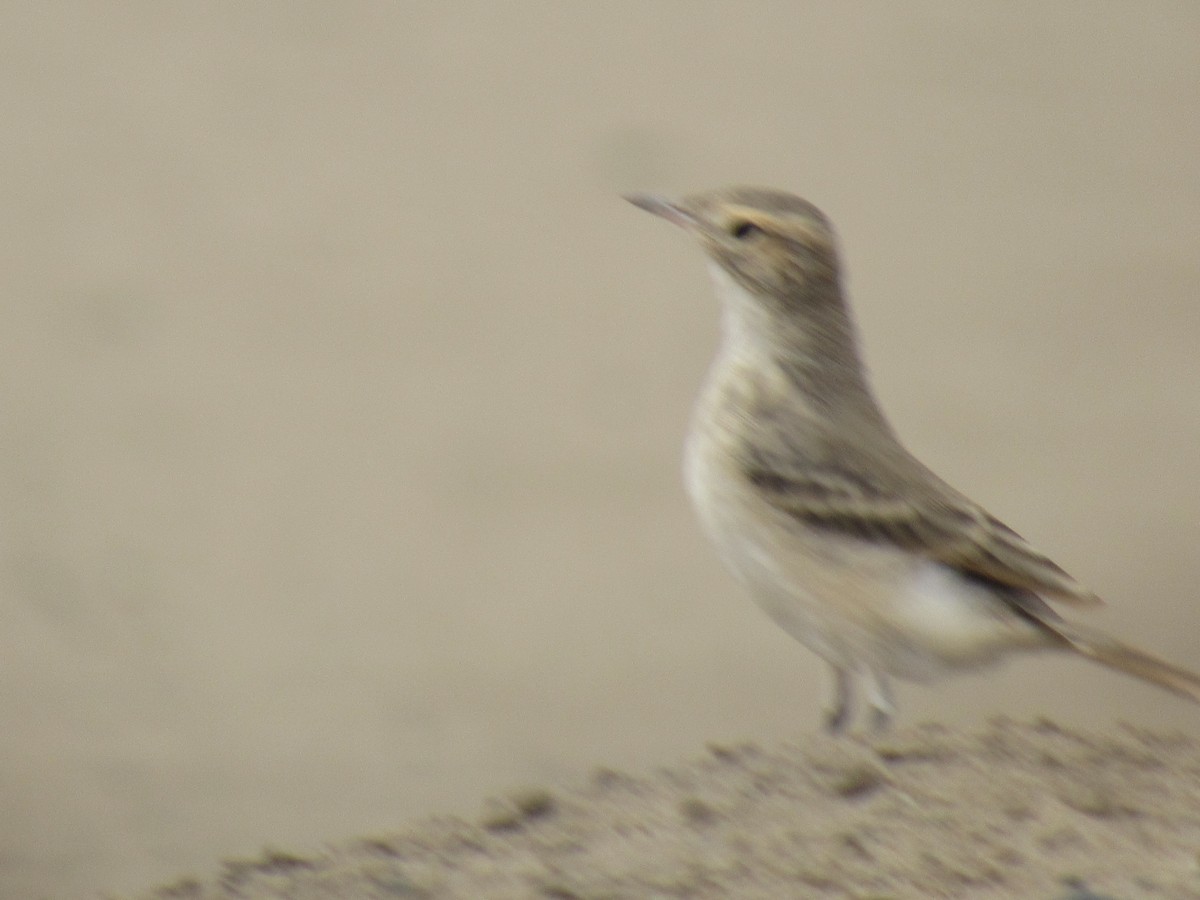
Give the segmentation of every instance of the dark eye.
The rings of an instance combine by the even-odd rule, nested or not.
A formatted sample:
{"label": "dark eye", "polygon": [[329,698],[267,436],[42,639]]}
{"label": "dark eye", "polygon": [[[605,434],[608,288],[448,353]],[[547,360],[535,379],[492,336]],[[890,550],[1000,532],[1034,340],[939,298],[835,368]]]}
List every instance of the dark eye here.
{"label": "dark eye", "polygon": [[744,240],[763,233],[762,228],[750,220],[735,220],[730,224],[729,229],[730,234],[739,240]]}

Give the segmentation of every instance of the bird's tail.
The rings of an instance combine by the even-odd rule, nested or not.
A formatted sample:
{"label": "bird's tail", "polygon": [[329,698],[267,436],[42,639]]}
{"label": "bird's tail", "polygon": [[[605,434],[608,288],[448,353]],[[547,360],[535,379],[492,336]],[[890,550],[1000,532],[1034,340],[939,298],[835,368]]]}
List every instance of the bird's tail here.
{"label": "bird's tail", "polygon": [[1200,703],[1200,675],[1161,660],[1140,650],[1120,642],[1103,633],[1060,621],[1051,625],[1045,622],[1040,623],[1054,632],[1068,647],[1084,657],[1160,687],[1194,702]]}

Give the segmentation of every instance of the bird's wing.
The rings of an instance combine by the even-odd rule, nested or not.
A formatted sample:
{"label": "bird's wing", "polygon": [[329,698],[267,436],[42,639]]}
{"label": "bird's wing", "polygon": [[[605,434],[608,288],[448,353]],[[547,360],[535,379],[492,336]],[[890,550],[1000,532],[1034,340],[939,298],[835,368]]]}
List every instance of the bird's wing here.
{"label": "bird's wing", "polygon": [[1093,604],[1101,602],[1097,596],[1028,544],[1021,536],[949,486],[909,456],[903,466],[890,465],[890,474],[900,472],[901,478],[873,479],[861,473],[874,467],[836,465],[777,466],[759,456],[758,463],[746,466],[745,473],[766,501],[812,528],[841,532],[867,541],[886,542],[925,556],[968,575],[1014,589],[1052,596],[1068,603]]}

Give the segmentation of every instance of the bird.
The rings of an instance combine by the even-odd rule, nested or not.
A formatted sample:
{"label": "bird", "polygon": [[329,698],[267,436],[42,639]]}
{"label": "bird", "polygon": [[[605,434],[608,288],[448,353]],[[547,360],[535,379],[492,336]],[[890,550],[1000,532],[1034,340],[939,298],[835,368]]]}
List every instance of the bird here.
{"label": "bird", "polygon": [[1100,598],[975,502],[936,475],[905,448],[878,404],[864,366],[856,324],[843,288],[839,247],[831,221],[814,204],[784,191],[736,185],[672,200],[655,194],[629,194],[624,199],[680,227],[700,244],[720,306],[721,338],[693,411],[684,449],[685,485],[701,525],[736,580],[783,630],[824,660],[832,672],[832,690],[823,711],[826,731],[839,734],[853,725],[857,703],[866,699],[868,730],[884,731],[896,716],[892,679],[927,683],[955,673],[984,669],[1017,653],[1054,649],[1080,656],[1200,703],[1200,676],[1062,616],[1056,607],[1094,607]]}

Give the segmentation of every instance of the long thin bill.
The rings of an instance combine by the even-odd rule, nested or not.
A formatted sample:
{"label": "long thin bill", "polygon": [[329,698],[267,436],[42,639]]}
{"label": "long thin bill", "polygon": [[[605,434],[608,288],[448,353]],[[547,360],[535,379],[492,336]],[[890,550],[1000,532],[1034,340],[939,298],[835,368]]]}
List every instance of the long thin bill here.
{"label": "long thin bill", "polygon": [[690,214],[671,201],[659,195],[640,193],[624,195],[624,199],[638,207],[661,217],[683,228],[692,228],[697,224],[697,220]]}

